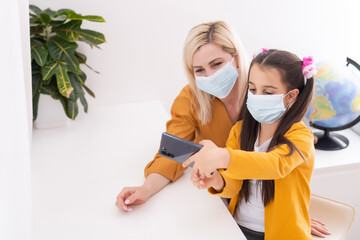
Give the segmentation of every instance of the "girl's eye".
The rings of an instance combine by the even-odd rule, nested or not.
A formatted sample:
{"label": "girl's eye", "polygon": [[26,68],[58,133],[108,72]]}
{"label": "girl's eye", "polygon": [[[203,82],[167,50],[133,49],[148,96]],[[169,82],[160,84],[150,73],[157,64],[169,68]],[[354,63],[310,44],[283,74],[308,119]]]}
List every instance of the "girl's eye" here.
{"label": "girl's eye", "polygon": [[198,73],[201,73],[203,70],[204,69],[199,69],[194,72]]}
{"label": "girl's eye", "polygon": [[249,91],[253,93],[255,92],[255,89],[253,88],[249,88]]}
{"label": "girl's eye", "polygon": [[272,95],[273,93],[265,91],[265,94],[268,95]]}

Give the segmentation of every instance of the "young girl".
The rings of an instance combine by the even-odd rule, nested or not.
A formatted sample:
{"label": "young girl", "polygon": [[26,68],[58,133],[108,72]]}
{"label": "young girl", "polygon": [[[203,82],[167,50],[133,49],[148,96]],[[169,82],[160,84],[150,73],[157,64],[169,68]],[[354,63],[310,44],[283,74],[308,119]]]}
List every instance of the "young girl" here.
{"label": "young girl", "polygon": [[202,188],[208,187],[211,194],[231,199],[228,208],[246,237],[250,239],[311,239],[310,220],[308,210],[310,199],[310,182],[313,170],[315,153],[313,142],[313,134],[301,121],[309,105],[313,92],[315,67],[313,67],[312,58],[306,58],[302,61],[295,55],[289,52],[272,49],[265,50],[256,56],[251,63],[248,78],[248,90],[241,114],[242,121],[237,122],[231,131],[225,148],[219,148],[209,140],[202,141],[203,149],[184,162],[184,166],[188,166],[191,162],[195,162],[191,178],[195,186]]}

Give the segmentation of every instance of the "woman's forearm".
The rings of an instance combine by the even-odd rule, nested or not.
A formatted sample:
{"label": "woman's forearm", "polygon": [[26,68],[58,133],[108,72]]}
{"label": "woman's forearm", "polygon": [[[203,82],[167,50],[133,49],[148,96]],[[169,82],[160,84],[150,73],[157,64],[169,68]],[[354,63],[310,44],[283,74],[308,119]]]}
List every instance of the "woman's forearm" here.
{"label": "woman's forearm", "polygon": [[147,176],[147,177],[144,184],[143,185],[144,188],[146,188],[149,195],[148,197],[150,197],[152,196],[161,190],[168,184],[170,183],[170,179],[161,175],[161,174],[156,173],[152,173]]}

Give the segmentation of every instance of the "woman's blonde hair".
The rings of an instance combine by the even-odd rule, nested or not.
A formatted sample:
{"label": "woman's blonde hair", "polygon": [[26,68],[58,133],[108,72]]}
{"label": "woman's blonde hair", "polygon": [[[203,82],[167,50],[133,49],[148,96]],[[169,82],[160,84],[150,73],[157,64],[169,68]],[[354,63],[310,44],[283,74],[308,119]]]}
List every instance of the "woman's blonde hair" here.
{"label": "woman's blonde hair", "polygon": [[238,103],[242,100],[245,95],[247,80],[247,73],[249,64],[249,60],[241,42],[235,33],[229,25],[222,21],[217,21],[200,24],[191,29],[186,39],[184,49],[184,62],[189,81],[189,84],[195,96],[195,103],[198,110],[198,117],[202,124],[206,124],[210,122],[212,117],[212,113],[211,104],[214,98],[215,97],[198,89],[195,80],[192,58],[195,53],[199,48],[206,44],[211,43],[217,44],[223,48],[223,50],[229,53],[233,56],[237,56],[237,63],[239,75],[238,81],[239,93]]}

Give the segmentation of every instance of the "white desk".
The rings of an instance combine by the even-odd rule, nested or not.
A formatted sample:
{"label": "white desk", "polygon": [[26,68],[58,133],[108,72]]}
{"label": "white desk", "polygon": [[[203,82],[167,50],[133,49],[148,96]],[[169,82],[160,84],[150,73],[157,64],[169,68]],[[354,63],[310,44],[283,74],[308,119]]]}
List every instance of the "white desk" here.
{"label": "white desk", "polygon": [[144,180],[143,171],[145,166],[154,156],[159,146],[161,134],[165,129],[165,124],[169,116],[160,102],[145,102],[90,109],[89,114],[74,121],[69,127],[43,130],[34,129],[32,147],[32,176],[34,240],[69,240],[154,239],[225,239],[245,239],[240,230],[220,198],[208,194],[206,190],[200,191],[191,184],[188,170],[177,182],[171,184],[153,197],[146,204],[135,207],[131,213],[122,213],[115,206],[116,196],[124,186],[134,186],[142,184]]}

